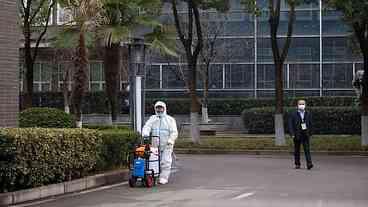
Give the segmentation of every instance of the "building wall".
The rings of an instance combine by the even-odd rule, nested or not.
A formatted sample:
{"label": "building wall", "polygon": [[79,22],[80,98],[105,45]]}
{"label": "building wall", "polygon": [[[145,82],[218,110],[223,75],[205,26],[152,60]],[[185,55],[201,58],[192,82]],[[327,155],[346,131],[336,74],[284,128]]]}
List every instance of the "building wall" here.
{"label": "building wall", "polygon": [[19,83],[18,78],[18,61],[19,57],[18,50],[18,46],[19,42],[17,37],[19,33],[17,23],[17,9],[15,0],[0,0],[0,127],[15,127],[17,124],[18,102],[18,97],[19,91],[18,87]]}
{"label": "building wall", "polygon": [[[341,19],[341,14],[333,10],[325,9],[322,0],[315,0],[314,3],[304,4],[297,7],[296,12],[296,20],[292,42],[284,68],[284,87],[286,96],[349,96],[354,95],[352,84],[353,74],[363,66],[361,54],[354,53],[351,47],[351,30]],[[203,30],[210,33],[214,31],[219,31],[216,43],[216,57],[212,62],[209,75],[210,97],[231,97],[235,96],[250,97],[268,97],[274,95],[274,84],[275,76],[270,39],[267,8],[268,0],[258,0],[257,4],[262,10],[261,16],[256,16],[244,12],[239,0],[230,0],[231,5],[229,13],[223,14],[212,11],[202,12],[201,17],[205,27]],[[147,55],[146,82],[147,91],[146,95],[150,97],[180,97],[187,96],[182,76],[186,71],[185,55],[180,58],[164,57],[150,51]],[[39,58],[35,71],[35,91],[52,91],[50,77],[55,77],[48,72],[53,64],[48,57],[44,56]],[[103,90],[104,84],[103,65],[101,61],[92,57],[90,71],[90,90],[95,91]],[[283,0],[281,11],[279,34],[280,43],[284,42],[288,21],[288,8]],[[169,4],[165,3],[163,9],[163,14],[159,19],[164,23],[170,24],[174,23]],[[185,16],[187,10],[182,2],[179,6],[179,13]],[[181,42],[177,41],[178,51],[182,51]],[[199,79],[198,84],[199,89],[204,87]],[[62,11],[57,19],[63,19]],[[63,63],[55,68],[64,68]]]}
{"label": "building wall", "polygon": [[[341,14],[333,10],[323,9],[322,0],[318,0],[314,3],[298,6],[296,10],[296,19],[292,41],[288,56],[284,66],[285,94],[289,96],[317,96],[354,95],[352,87],[353,72],[362,67],[362,58],[360,54],[355,54],[351,48],[350,39],[350,29],[341,19]],[[262,10],[261,16],[256,16],[245,13],[240,4],[240,0],[231,0],[231,8],[228,14],[222,14],[212,11],[202,12],[202,22],[210,26],[202,30],[213,31],[216,26],[215,31],[220,31],[216,43],[217,55],[211,66],[209,75],[210,83],[210,94],[214,95],[218,93],[229,96],[241,95],[240,96],[258,97],[273,96],[275,76],[270,39],[270,34],[268,21],[267,0],[258,0],[257,4]],[[148,71],[147,84],[152,92],[170,94],[177,94],[184,91],[184,82],[178,79],[179,70],[186,70],[185,58],[170,60],[158,56],[152,58]],[[288,9],[283,1],[281,12],[279,34],[280,43],[284,42],[288,23]],[[173,18],[169,6],[166,6],[165,14],[160,19],[165,22],[173,24]],[[182,6],[181,14],[185,17],[186,11],[185,6]],[[197,88],[202,88],[200,81]],[[182,44],[178,41],[178,45]]]}

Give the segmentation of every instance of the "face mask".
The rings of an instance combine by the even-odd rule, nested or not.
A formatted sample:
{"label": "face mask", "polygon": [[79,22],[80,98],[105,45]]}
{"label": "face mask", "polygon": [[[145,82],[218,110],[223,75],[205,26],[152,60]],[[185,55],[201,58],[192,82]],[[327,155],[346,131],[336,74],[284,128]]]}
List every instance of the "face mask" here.
{"label": "face mask", "polygon": [[300,104],[302,105],[298,105],[298,109],[304,111],[305,109],[305,105]]}
{"label": "face mask", "polygon": [[159,117],[161,117],[165,114],[163,112],[156,112]]}

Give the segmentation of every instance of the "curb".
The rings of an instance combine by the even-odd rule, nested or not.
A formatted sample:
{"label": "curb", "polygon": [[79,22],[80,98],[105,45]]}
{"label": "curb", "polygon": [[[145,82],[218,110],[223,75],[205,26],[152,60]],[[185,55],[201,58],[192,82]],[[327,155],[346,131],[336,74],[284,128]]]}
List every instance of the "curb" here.
{"label": "curb", "polygon": [[71,181],[55,184],[29,189],[12,192],[0,194],[0,206],[5,206],[17,204],[46,198],[71,193],[82,191],[93,188],[99,187],[105,185],[109,185],[121,182],[128,180],[129,172],[128,170],[120,170],[116,171],[100,174],[79,179]]}
{"label": "curb", "polygon": [[[282,150],[237,150],[207,149],[183,149],[177,149],[179,148],[175,149],[175,153],[180,154],[236,154],[255,155],[292,155],[294,151]],[[368,151],[311,151],[312,154],[319,155],[326,155],[345,156],[368,156]]]}

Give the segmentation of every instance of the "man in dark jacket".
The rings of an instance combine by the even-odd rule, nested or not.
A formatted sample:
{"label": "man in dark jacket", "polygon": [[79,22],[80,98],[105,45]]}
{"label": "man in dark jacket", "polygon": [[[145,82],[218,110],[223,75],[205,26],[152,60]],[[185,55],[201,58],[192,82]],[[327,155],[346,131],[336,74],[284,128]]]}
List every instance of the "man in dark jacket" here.
{"label": "man in dark jacket", "polygon": [[294,141],[294,152],[295,168],[300,169],[300,147],[302,144],[304,149],[307,165],[307,169],[310,170],[313,166],[311,158],[310,149],[310,138],[312,135],[312,125],[311,114],[305,110],[306,104],[305,100],[299,100],[298,102],[297,109],[289,114],[289,132]]}

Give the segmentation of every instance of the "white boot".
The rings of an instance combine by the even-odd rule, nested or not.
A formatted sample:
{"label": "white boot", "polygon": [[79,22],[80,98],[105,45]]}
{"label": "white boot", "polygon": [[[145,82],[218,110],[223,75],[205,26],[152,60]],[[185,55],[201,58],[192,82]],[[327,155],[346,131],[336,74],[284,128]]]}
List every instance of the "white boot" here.
{"label": "white boot", "polygon": [[164,185],[168,183],[168,180],[163,178],[160,178],[159,181],[160,184]]}

